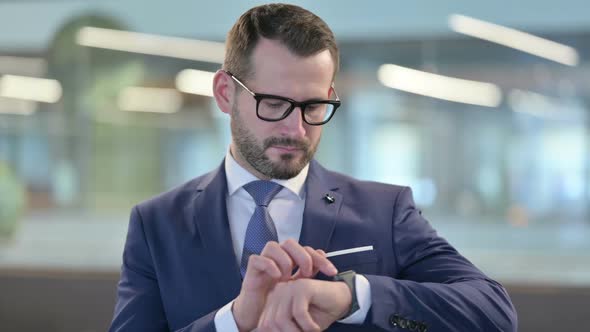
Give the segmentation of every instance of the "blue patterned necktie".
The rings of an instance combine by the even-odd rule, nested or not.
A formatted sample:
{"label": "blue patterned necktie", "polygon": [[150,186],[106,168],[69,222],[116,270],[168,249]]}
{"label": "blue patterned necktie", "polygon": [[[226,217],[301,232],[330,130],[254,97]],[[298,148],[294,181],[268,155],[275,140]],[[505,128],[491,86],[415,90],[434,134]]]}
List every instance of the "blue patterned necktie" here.
{"label": "blue patterned necktie", "polygon": [[278,235],[273,221],[267,209],[268,205],[273,198],[283,187],[276,183],[269,181],[261,180],[257,180],[242,186],[252,197],[256,203],[256,207],[247,227],[240,268],[242,276],[244,278],[249,257],[253,254],[260,254],[262,250],[268,241],[278,241]]}

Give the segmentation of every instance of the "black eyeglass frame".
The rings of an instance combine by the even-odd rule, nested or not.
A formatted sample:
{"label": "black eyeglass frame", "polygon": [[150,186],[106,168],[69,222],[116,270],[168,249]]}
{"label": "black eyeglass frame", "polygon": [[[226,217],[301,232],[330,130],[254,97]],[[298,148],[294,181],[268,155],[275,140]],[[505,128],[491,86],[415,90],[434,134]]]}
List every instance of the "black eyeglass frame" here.
{"label": "black eyeglass frame", "polygon": [[[265,121],[274,122],[280,121],[288,117],[297,106],[301,109],[301,116],[303,121],[308,124],[314,126],[318,126],[323,125],[330,121],[336,112],[336,111],[341,104],[341,102],[332,83],[331,88],[337,98],[334,100],[312,100],[301,102],[296,101],[290,98],[276,95],[255,93],[251,90],[235,76],[230,71],[223,71],[227,74],[239,85],[250,94],[251,94],[256,101],[256,113],[258,118]],[[264,117],[259,114],[259,103],[266,98],[282,100],[290,103],[290,106],[280,118],[274,119]],[[329,117],[324,121],[317,123],[311,123],[307,121],[304,114],[305,112],[305,108],[311,104],[329,104],[334,107]]]}

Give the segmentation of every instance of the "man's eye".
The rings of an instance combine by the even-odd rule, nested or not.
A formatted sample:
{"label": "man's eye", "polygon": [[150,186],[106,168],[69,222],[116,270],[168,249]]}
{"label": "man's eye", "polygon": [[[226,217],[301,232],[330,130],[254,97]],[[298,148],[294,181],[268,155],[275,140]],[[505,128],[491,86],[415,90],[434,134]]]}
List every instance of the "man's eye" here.
{"label": "man's eye", "polygon": [[275,109],[280,109],[285,108],[287,103],[283,101],[265,101],[264,104],[265,107]]}
{"label": "man's eye", "polygon": [[306,107],[306,110],[311,112],[314,111],[320,111],[324,109],[325,107],[325,105],[323,104],[311,104]]}

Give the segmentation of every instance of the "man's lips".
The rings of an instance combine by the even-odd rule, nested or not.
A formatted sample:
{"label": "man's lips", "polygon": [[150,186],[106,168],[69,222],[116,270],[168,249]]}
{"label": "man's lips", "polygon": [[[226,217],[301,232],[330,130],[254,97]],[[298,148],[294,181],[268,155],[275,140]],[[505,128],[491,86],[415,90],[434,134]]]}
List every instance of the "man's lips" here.
{"label": "man's lips", "polygon": [[273,145],[271,147],[281,151],[288,152],[293,152],[297,151],[302,150],[301,148],[290,146],[285,146]]}

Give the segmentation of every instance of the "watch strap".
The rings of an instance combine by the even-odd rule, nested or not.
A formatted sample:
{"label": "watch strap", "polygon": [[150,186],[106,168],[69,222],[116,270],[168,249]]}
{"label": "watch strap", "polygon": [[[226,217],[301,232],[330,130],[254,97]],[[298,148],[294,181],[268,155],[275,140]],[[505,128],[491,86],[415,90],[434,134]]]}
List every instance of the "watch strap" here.
{"label": "watch strap", "polygon": [[348,317],[360,309],[357,298],[356,289],[356,274],[353,270],[350,270],[339,273],[333,277],[332,276],[332,281],[342,281],[347,285],[350,290],[351,294],[351,305],[349,311],[342,317],[344,318]]}

